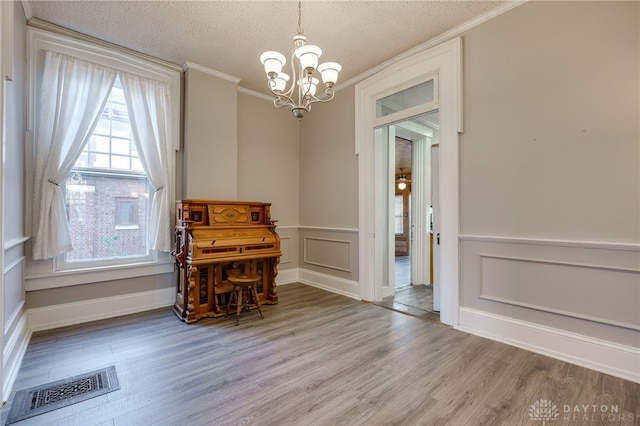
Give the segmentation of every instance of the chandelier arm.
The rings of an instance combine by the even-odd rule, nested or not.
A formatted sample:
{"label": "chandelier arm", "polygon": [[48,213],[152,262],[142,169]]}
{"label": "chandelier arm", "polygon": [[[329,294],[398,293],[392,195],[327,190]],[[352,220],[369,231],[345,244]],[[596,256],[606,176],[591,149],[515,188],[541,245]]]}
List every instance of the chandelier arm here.
{"label": "chandelier arm", "polygon": [[274,79],[270,79],[269,81],[268,79],[268,87],[270,91],[274,96],[279,97],[285,97],[292,102],[293,102],[292,98],[291,97],[293,90],[293,86],[288,89],[290,90],[280,92],[276,92],[275,90],[276,84]]}
{"label": "chandelier arm", "polygon": [[294,107],[295,105],[294,101],[290,98],[286,96],[275,94],[276,98],[275,96],[273,103],[277,108],[281,108],[287,106]]}
{"label": "chandelier arm", "polygon": [[335,94],[334,90],[329,88],[322,94],[326,95],[328,96],[321,98],[319,98],[309,93],[304,99],[304,105],[307,106],[306,110],[310,110],[310,108],[311,104],[316,103],[325,103],[330,101],[334,98]]}

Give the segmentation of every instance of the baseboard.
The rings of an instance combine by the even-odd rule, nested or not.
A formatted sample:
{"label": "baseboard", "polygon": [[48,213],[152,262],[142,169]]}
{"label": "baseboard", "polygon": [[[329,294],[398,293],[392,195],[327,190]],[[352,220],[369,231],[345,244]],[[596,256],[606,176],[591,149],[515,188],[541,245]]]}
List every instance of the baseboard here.
{"label": "baseboard", "polygon": [[522,321],[465,307],[459,309],[459,325],[457,329],[534,352],[597,371],[640,384],[640,348],[622,345],[533,323]]}
{"label": "baseboard", "polygon": [[26,352],[32,332],[29,330],[27,313],[23,311],[21,315],[17,318],[15,327],[11,327],[12,333],[5,337],[5,343],[3,351],[3,366],[2,375],[3,379],[2,388],[3,402],[7,400],[11,393],[24,356]]}
{"label": "baseboard", "polygon": [[[49,306],[41,308],[34,308],[27,310],[29,328],[31,332],[51,329],[140,312],[173,305],[175,296],[173,287],[163,289],[70,303]],[[299,282],[360,300],[359,289],[359,283],[312,271],[296,268],[279,270],[276,281],[278,285],[284,285]]]}
{"label": "baseboard", "polygon": [[298,268],[292,268],[290,269],[278,270],[278,274],[276,277],[276,285],[279,286],[298,282],[299,270]]}
{"label": "baseboard", "polygon": [[299,269],[298,282],[348,297],[358,300],[362,300],[361,293],[360,282],[349,280],[334,276],[321,273],[306,269]]}
{"label": "baseboard", "polygon": [[34,308],[27,310],[30,330],[35,331],[45,330],[125,315],[174,305],[175,293],[174,287],[162,289],[83,301],[49,306],[41,308]]}

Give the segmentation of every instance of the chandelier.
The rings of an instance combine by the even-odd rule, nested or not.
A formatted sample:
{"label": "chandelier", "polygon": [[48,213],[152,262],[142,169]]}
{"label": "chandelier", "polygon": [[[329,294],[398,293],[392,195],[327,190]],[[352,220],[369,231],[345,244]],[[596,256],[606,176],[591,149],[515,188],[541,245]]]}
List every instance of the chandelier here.
{"label": "chandelier", "polygon": [[[327,102],[333,99],[335,94],[333,87],[337,80],[341,67],[337,62],[326,62],[318,65],[322,51],[318,46],[306,44],[306,40],[301,24],[301,1],[298,0],[298,23],[297,34],[293,37],[294,47],[291,56],[291,64],[292,76],[281,71],[286,62],[285,56],[276,51],[267,51],[260,56],[260,60],[264,66],[268,81],[268,88],[274,96],[274,106],[281,108],[286,106],[290,107],[294,115],[298,120],[302,119],[305,113],[310,111],[312,103],[321,102]],[[320,74],[326,89],[320,97],[315,97],[319,80],[315,75],[316,71]],[[287,90],[287,83],[291,81],[291,86]],[[297,58],[297,71],[294,58]]]}

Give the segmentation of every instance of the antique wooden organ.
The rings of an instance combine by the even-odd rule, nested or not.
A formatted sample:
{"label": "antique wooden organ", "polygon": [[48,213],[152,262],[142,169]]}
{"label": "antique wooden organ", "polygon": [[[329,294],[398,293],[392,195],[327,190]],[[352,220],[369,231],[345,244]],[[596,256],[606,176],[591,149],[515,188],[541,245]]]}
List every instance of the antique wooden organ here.
{"label": "antique wooden organ", "polygon": [[214,317],[224,315],[233,286],[227,278],[235,274],[258,274],[261,278],[257,285],[257,293],[262,304],[276,304],[278,300],[275,278],[281,254],[279,237],[275,230],[275,222],[270,219],[270,203],[254,202],[203,200],[181,200],[176,203],[176,239],[175,248],[172,254],[179,269],[174,310],[179,317],[188,323],[196,321],[204,317]]}

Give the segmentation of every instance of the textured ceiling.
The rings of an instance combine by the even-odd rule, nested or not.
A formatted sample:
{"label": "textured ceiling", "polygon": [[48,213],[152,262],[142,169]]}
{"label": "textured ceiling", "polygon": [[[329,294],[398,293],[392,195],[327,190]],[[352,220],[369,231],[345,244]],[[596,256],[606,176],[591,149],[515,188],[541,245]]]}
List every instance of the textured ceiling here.
{"label": "textured ceiling", "polygon": [[[296,33],[298,14],[296,1],[43,1],[23,0],[33,17],[180,65],[188,61],[241,79],[240,86],[267,94],[266,81],[259,57],[264,50],[276,50],[288,57],[293,46],[291,38]],[[503,1],[423,1],[318,1],[302,1],[302,26],[308,42],[324,49],[321,61],[335,61],[343,66],[338,83],[348,80],[410,49],[419,45],[500,5]]]}

